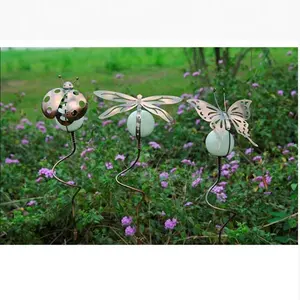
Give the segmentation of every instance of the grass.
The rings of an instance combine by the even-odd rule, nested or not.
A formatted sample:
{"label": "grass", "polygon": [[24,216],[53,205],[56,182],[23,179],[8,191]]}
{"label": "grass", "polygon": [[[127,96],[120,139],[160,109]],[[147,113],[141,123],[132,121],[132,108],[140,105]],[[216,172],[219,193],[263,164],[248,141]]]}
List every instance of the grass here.
{"label": "grass", "polygon": [[[182,48],[78,48],[42,49],[16,49],[1,51],[1,97],[3,103],[15,102],[16,98],[13,93],[25,92],[26,96],[22,102],[17,105],[19,109],[23,110],[27,117],[33,121],[40,118],[39,109],[41,100],[48,90],[60,86],[61,82],[56,78],[59,73],[67,80],[74,80],[76,76],[80,77],[80,91],[84,93],[91,92],[94,88],[90,81],[96,80],[98,89],[116,90],[128,93],[148,95],[165,94],[181,95],[189,89],[189,81],[184,79],[182,75],[189,67]],[[285,63],[290,58],[282,54],[288,52],[287,48],[272,48],[272,56],[277,63]],[[213,73],[214,61],[214,48],[205,48],[207,60]],[[260,48],[253,48],[252,56],[254,65],[258,60],[258,54],[262,52]],[[114,77],[118,72],[125,75],[124,79],[119,80]],[[235,55],[241,48],[231,48],[231,55]],[[250,54],[245,59],[246,64],[250,64]],[[92,103],[91,109],[96,105]]]}

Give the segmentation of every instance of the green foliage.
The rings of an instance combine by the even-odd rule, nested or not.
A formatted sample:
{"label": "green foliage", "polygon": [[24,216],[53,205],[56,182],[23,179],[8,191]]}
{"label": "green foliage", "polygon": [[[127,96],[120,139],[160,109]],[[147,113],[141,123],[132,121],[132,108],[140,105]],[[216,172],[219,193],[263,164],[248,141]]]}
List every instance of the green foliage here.
{"label": "green foliage", "polygon": [[[215,158],[208,154],[204,146],[205,137],[211,130],[208,123],[201,120],[194,109],[188,106],[185,100],[178,107],[164,106],[177,122],[171,126],[156,118],[157,125],[151,136],[142,139],[142,153],[139,166],[121,178],[124,183],[144,190],[147,196],[144,202],[142,196],[119,186],[115,181],[115,176],[129,165],[136,156],[136,142],[126,130],[126,124],[118,125],[119,121],[127,117],[130,113],[115,116],[107,123],[100,121],[97,116],[112,104],[102,103],[92,97],[92,89],[107,89],[130,93],[181,95],[185,93],[196,95],[201,87],[200,98],[214,104],[213,95],[205,79],[205,71],[198,76],[183,78],[182,71],[198,71],[188,69],[182,49],[154,48],[123,48],[111,53],[113,49],[81,49],[55,50],[35,51],[8,51],[3,57],[4,103],[14,102],[17,111],[6,110],[1,117],[0,244],[218,244],[219,227],[229,219],[229,213],[213,210],[204,201],[205,193],[215,180],[217,175]],[[295,50],[292,56],[286,56],[286,50],[271,49],[259,56],[260,51],[254,50],[251,71],[249,56],[242,63],[236,77],[232,75],[238,51],[234,49],[226,65],[215,66],[213,50],[207,59],[209,73],[214,74],[211,85],[217,89],[218,99],[222,99],[223,88],[230,103],[245,98],[254,100],[251,106],[252,117],[248,120],[252,138],[260,146],[248,155],[244,151],[251,146],[244,137],[235,135],[235,156],[231,159],[223,159],[223,164],[238,160],[238,168],[227,177],[222,175],[221,181],[226,181],[226,202],[220,202],[213,193],[208,196],[214,205],[236,212],[236,216],[225,228],[221,243],[234,244],[297,244],[297,181],[297,96],[292,96],[290,91],[297,90],[297,59]],[[52,121],[44,118],[40,110],[34,111],[34,105],[40,106],[40,102],[47,90],[60,85],[53,76],[64,72],[71,77],[80,76],[83,81],[80,88],[89,100],[88,119],[77,133],[77,153],[57,167],[57,176],[67,181],[71,180],[83,187],[76,197],[76,227],[78,234],[77,241],[73,240],[73,221],[71,215],[71,198],[76,189],[64,186],[55,179],[37,175],[41,168],[51,168],[59,158],[71,152],[71,142],[68,133],[56,129]],[[132,225],[140,230],[132,236],[126,236],[120,220],[125,216],[132,216]],[[173,230],[165,229],[165,221],[175,218],[178,222]],[[116,80],[114,72],[123,72],[124,78]],[[154,149],[150,144],[151,140],[157,142],[162,148]],[[203,181],[196,186],[191,185],[199,175]],[[265,54],[274,53],[271,66]],[[7,158],[18,159],[20,163],[6,163]],[[169,177],[164,180],[159,177],[162,172],[167,172]],[[114,160],[118,154],[124,154],[125,160]],[[195,166],[182,163],[185,158],[193,162]],[[113,169],[107,169],[105,162],[113,163]],[[26,97],[22,97],[20,88],[25,88]],[[258,176],[262,176],[265,181],[254,181]],[[86,148],[94,148],[90,152],[82,154]],[[22,121],[27,116],[33,124]],[[271,183],[266,182],[266,176],[272,177]],[[167,181],[167,187],[163,188],[161,181]],[[202,166],[202,175],[195,174]],[[262,156],[257,161],[253,161],[254,156]],[[94,86],[89,81],[93,79],[97,80]],[[183,147],[188,143],[194,143],[191,147]],[[46,133],[41,132],[41,126],[46,128]],[[21,143],[26,138],[30,144]],[[278,94],[279,89],[284,91],[283,95]],[[252,83],[258,83],[258,87],[253,87]],[[16,130],[21,123],[24,127]]]}

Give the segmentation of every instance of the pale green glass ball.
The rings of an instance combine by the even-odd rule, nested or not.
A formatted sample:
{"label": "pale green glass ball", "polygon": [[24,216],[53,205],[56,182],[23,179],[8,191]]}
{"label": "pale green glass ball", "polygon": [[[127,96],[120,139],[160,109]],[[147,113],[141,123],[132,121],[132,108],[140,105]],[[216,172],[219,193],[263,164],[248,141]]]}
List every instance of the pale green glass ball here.
{"label": "pale green glass ball", "polygon": [[[148,111],[144,110],[142,110],[141,113],[141,137],[145,137],[151,134],[154,129],[155,123],[153,116]],[[135,136],[136,134],[136,117],[137,111],[134,111],[134,112],[130,114],[127,120],[127,128],[131,135]]]}
{"label": "pale green glass ball", "polygon": [[[234,146],[234,139],[231,133],[230,133],[226,130],[225,130],[217,132],[218,131],[211,131],[208,135],[205,142],[206,146],[207,149],[210,154],[217,156],[225,156],[229,154],[232,150]],[[230,149],[228,149],[229,147],[230,145]],[[230,138],[230,143],[229,141]]]}
{"label": "pale green glass ball", "polygon": [[61,129],[65,131],[72,132],[77,130],[82,127],[84,121],[84,117],[81,118],[75,121],[71,124],[67,126],[67,127],[59,123],[57,119],[55,118],[56,123],[59,127]]}

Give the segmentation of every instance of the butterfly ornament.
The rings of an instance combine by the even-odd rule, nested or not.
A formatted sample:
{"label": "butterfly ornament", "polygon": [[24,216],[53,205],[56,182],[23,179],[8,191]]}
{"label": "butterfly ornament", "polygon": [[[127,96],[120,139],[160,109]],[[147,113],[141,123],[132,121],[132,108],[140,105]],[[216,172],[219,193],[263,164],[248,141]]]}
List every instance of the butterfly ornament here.
{"label": "butterfly ornament", "polygon": [[254,146],[258,146],[251,138],[249,132],[249,125],[246,120],[250,119],[250,106],[252,101],[244,99],[243,100],[239,100],[234,103],[226,110],[226,106],[225,95],[224,96],[224,101],[225,111],[221,111],[215,96],[217,107],[214,106],[202,100],[196,99],[191,99],[187,100],[196,110],[200,117],[205,121],[209,122],[213,131],[209,133],[206,139],[206,145],[207,149],[211,154],[219,156],[226,156],[232,151],[234,144],[234,140],[232,135],[230,132],[233,126],[235,128],[238,134],[240,134],[249,140]]}

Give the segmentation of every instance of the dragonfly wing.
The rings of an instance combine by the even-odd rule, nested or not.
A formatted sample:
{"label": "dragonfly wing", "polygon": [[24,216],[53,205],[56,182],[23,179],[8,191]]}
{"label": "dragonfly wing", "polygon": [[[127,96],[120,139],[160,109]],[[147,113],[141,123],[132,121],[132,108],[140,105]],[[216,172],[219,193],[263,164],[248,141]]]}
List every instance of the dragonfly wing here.
{"label": "dragonfly wing", "polygon": [[172,122],[173,120],[172,116],[164,110],[161,108],[156,106],[151,103],[147,102],[148,103],[141,103],[141,104],[145,109],[151,113],[156,115],[162,118],[163,119],[168,122]]}
{"label": "dragonfly wing", "polygon": [[113,116],[119,113],[122,113],[130,110],[137,106],[137,105],[138,104],[134,103],[130,105],[126,104],[122,104],[115,106],[112,107],[107,110],[99,116],[99,119],[105,119]]}
{"label": "dragonfly wing", "polygon": [[158,96],[153,96],[147,97],[142,99],[142,103],[145,102],[153,104],[174,104],[179,102],[182,101],[182,98],[174,96],[162,95]]}
{"label": "dragonfly wing", "polygon": [[94,94],[98,97],[102,99],[111,101],[123,103],[132,104],[137,101],[137,99],[129,95],[128,95],[121,93],[110,91],[105,91],[99,90],[101,91],[94,91]]}

